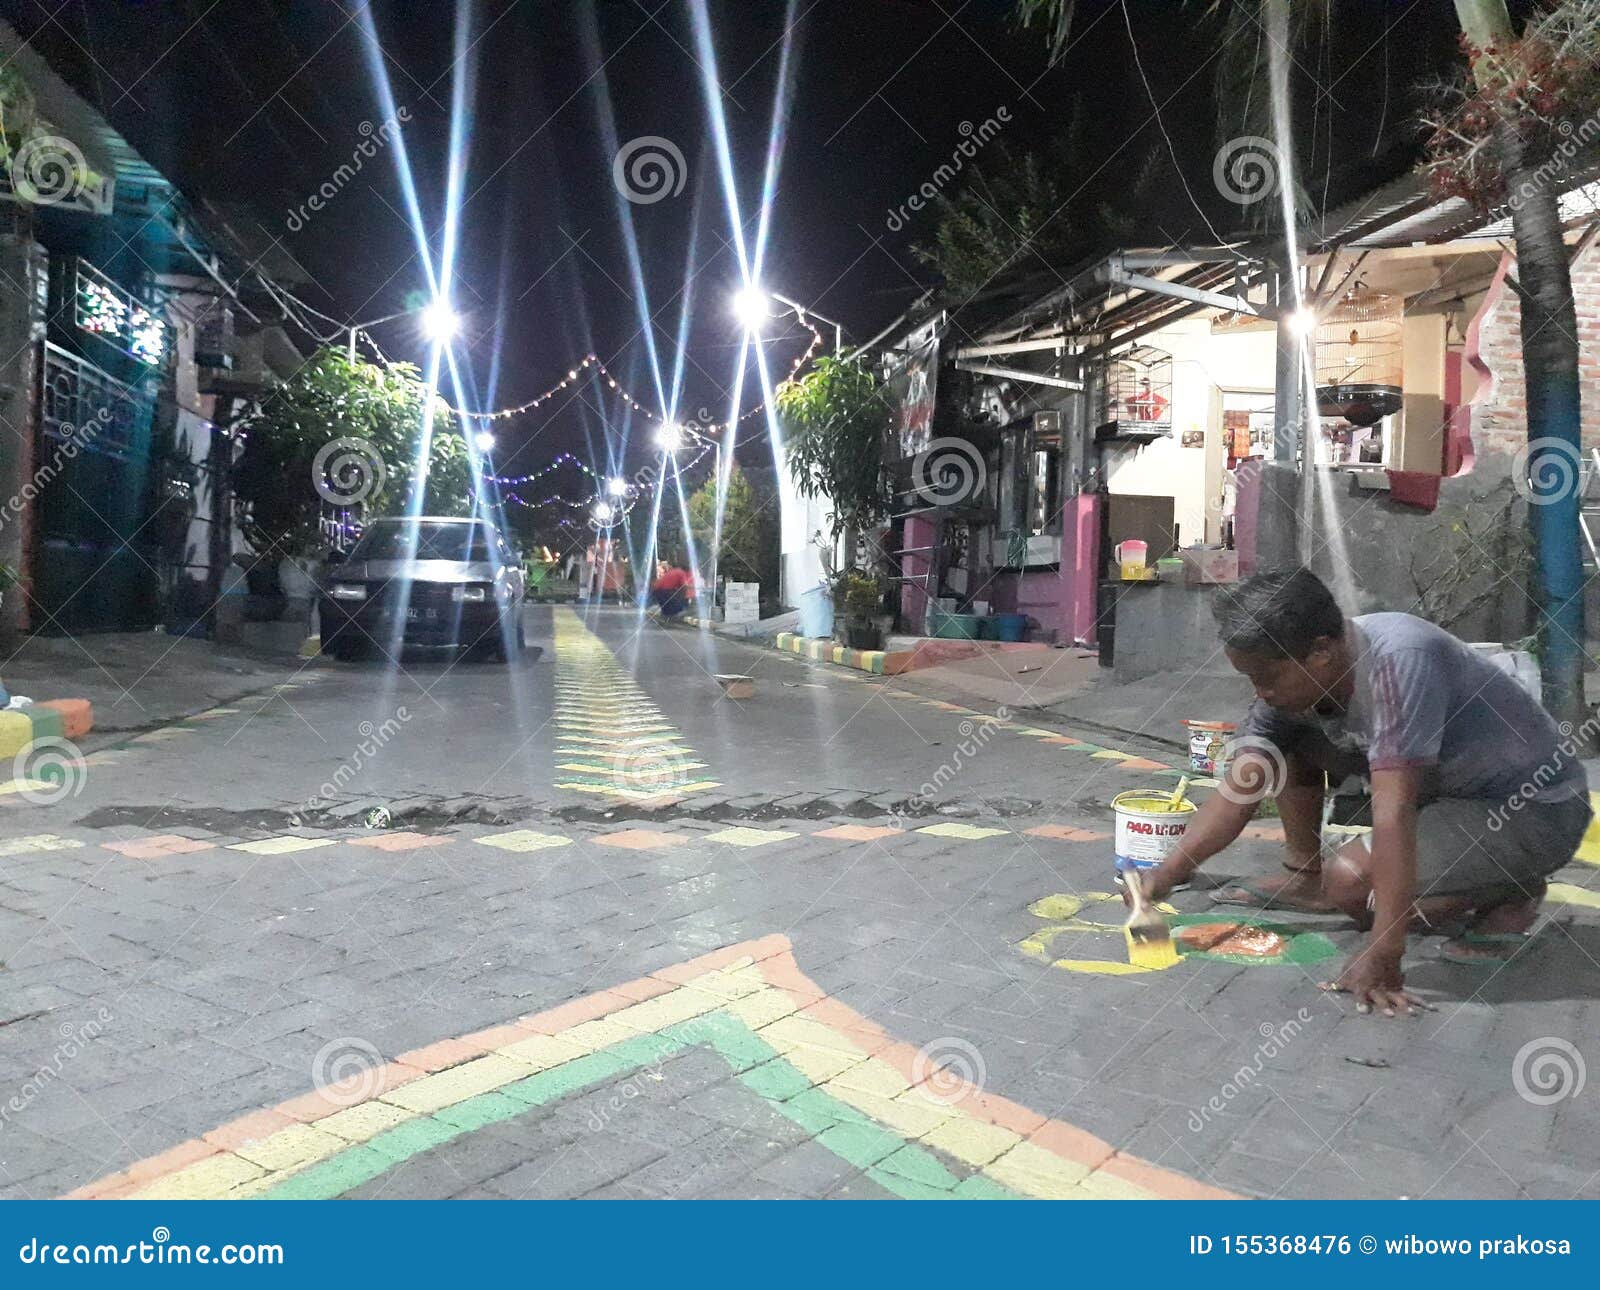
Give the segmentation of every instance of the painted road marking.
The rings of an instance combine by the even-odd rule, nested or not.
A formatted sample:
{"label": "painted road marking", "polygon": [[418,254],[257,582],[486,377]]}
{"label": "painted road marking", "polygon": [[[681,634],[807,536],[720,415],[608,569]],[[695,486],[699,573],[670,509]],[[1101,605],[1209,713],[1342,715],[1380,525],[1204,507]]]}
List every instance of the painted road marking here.
{"label": "painted road marking", "polygon": [[12,856],[25,855],[43,852],[81,848],[86,844],[80,840],[47,834],[22,836],[14,839],[0,840],[0,856]]}
{"label": "painted road marking", "polygon": [[823,993],[797,969],[787,937],[771,936],[734,946],[506,1025],[436,1044],[378,1067],[233,1122],[71,1193],[76,1198],[317,1199],[338,1197],[435,1147],[645,1069],[691,1047],[720,1057],[746,1089],[887,1190],[907,1198],[1228,1198],[1228,1194],[1132,1156],[1071,1125],[1049,1119],[970,1082]]}
{"label": "painted road marking", "polygon": [[150,859],[171,855],[186,854],[215,849],[216,843],[170,834],[160,834],[128,840],[101,843],[102,848],[134,859]]}
{"label": "painted road marking", "polygon": [[477,843],[515,852],[528,852],[571,845],[572,839],[559,835],[547,834],[525,829],[521,829],[499,834],[482,836],[472,839]]}
{"label": "painted road marking", "polygon": [[[1125,953],[1122,898],[1117,893],[1089,892],[1081,894],[1056,893],[1029,904],[1028,912],[1051,921],[1016,945],[1025,956],[1061,969],[1080,973],[1120,975],[1167,970],[1189,960],[1214,960],[1242,966],[1265,967],[1286,965],[1307,966],[1336,956],[1339,950],[1325,935],[1304,925],[1286,924],[1242,910],[1228,909],[1185,915],[1163,901],[1156,904],[1173,928],[1236,922],[1278,933],[1285,941],[1284,953],[1270,957],[1231,954],[1192,949],[1179,943],[1179,960],[1160,969],[1136,966],[1115,957],[1102,959],[1052,958],[1053,941],[1068,933],[1093,937],[1091,945],[1113,955]],[[1102,923],[1077,916],[1087,906],[1114,905],[1115,921]]]}
{"label": "painted road marking", "polygon": [[335,839],[308,838],[292,835],[282,835],[241,843],[229,844],[228,849],[263,855],[289,854],[334,845]]}
{"label": "painted road marking", "polygon": [[602,835],[593,840],[601,845],[637,850],[664,849],[687,844],[689,840],[686,836],[644,829],[628,829],[614,833]]}
{"label": "painted road marking", "polygon": [[976,840],[1005,835],[1008,831],[1004,829],[988,828],[951,821],[919,827],[915,832],[933,836],[971,840]]}
{"label": "painted road marking", "polygon": [[847,824],[815,832],[812,836],[858,842],[873,841],[902,833],[901,829],[883,826],[870,826],[855,824]]}
{"label": "painted road marking", "polygon": [[405,830],[393,832],[381,832],[368,836],[344,839],[351,845],[395,852],[442,845],[451,840],[445,836],[424,834]]}
{"label": "painted road marking", "polygon": [[719,786],[716,780],[691,774],[708,769],[606,645],[568,608],[555,613],[556,695],[553,720],[557,730],[557,755],[576,759],[556,763],[557,771],[576,778],[558,778],[555,787],[568,791],[605,796],[636,803],[661,803]]}
{"label": "painted road marking", "polygon": [[746,826],[734,826],[705,835],[705,840],[746,848],[757,847],[792,839],[800,835],[789,831],[760,829]]}

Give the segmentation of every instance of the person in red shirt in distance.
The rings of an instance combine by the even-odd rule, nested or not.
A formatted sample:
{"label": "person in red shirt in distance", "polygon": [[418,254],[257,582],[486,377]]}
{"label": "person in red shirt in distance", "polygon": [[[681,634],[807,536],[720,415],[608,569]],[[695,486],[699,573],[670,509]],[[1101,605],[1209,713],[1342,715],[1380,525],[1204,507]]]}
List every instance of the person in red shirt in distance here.
{"label": "person in red shirt in distance", "polygon": [[663,618],[673,618],[686,611],[692,592],[693,577],[687,570],[675,567],[664,559],[657,562],[657,576],[651,588],[651,600],[658,608]]}

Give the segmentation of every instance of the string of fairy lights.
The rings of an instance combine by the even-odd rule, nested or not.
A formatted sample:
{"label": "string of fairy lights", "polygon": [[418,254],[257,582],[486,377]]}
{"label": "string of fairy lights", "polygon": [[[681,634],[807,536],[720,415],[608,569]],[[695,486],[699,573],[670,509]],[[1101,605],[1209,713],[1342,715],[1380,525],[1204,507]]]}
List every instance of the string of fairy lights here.
{"label": "string of fairy lights", "polygon": [[[484,472],[484,483],[494,485],[498,499],[531,510],[555,507],[589,511],[591,527],[604,528],[622,522],[656,479],[649,469],[630,480],[596,471],[570,452],[561,452],[543,467],[525,474],[510,477]],[[700,446],[694,458],[674,468],[679,475],[690,472],[708,455],[719,448],[715,438],[764,411],[764,401],[730,421],[688,424],[676,422],[638,399],[616,379],[597,355],[589,353],[547,390],[520,404],[483,413],[451,408],[459,417],[485,426],[531,413],[592,372],[609,386],[629,409]],[[557,494],[531,501],[518,491],[562,469],[574,468],[596,481],[596,492],[578,501]],[[805,352],[796,357],[777,389],[792,382],[824,343],[822,333],[806,319],[801,320],[812,335]]]}

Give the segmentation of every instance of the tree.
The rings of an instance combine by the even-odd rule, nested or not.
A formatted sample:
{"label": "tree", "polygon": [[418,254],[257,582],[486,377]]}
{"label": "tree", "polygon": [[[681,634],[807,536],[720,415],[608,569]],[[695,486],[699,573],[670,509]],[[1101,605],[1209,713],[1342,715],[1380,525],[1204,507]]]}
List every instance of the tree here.
{"label": "tree", "polygon": [[428,391],[411,364],[377,365],[350,359],[341,349],[323,349],[290,378],[277,384],[241,422],[246,444],[233,478],[243,535],[263,560],[314,554],[322,544],[319,524],[325,505],[362,507],[367,515],[409,509],[421,484],[423,513],[468,515],[471,471],[468,455],[453,412],[441,401],[435,403],[431,437],[425,468],[421,455]]}
{"label": "tree", "polygon": [[1503,0],[1456,0],[1472,81],[1446,97],[1446,110],[1435,121],[1425,168],[1438,193],[1463,196],[1485,209],[1509,204],[1516,255],[1514,286],[1519,302],[1528,425],[1527,471],[1540,591],[1544,703],[1553,715],[1577,728],[1584,721],[1584,580],[1580,541],[1581,390],[1579,332],[1559,200],[1566,164],[1600,119],[1600,4],[1595,0],[1565,0],[1531,21],[1518,38]]}
{"label": "tree", "polygon": [[953,196],[940,192],[933,203],[937,216],[932,242],[913,244],[913,255],[939,270],[949,294],[967,298],[1004,273],[1030,262],[1039,269],[1069,258],[1075,229],[1060,213],[1067,200],[1049,162],[1032,153],[1018,156],[1001,144],[993,145],[999,159],[994,166],[974,166]]}
{"label": "tree", "polygon": [[872,525],[886,512],[888,499],[883,474],[883,454],[890,423],[890,407],[875,373],[860,359],[823,356],[806,376],[784,386],[776,394],[776,410],[783,438],[785,458],[799,493],[806,498],[823,498],[832,503],[833,541]]}
{"label": "tree", "polygon": [[[1475,128],[1484,134],[1473,156],[1496,169],[1510,200],[1518,271],[1531,475],[1535,486],[1532,516],[1541,581],[1544,703],[1554,716],[1577,727],[1583,720],[1583,584],[1578,523],[1579,497],[1571,483],[1580,457],[1580,395],[1576,314],[1558,202],[1560,166],[1552,166],[1554,137],[1536,122],[1569,110],[1550,76],[1555,69],[1521,54],[1531,42],[1555,33],[1576,37],[1583,50],[1577,60],[1592,79],[1600,12],[1597,0],[1559,0],[1550,13],[1533,21],[1519,43],[1505,0],[1454,0],[1476,87],[1487,111]],[[1211,0],[1207,10],[1238,18],[1248,6],[1262,31],[1287,30],[1302,39],[1327,28],[1330,0]],[[1047,29],[1052,54],[1063,52],[1071,32],[1076,0],[1016,0],[1015,14],[1022,26]],[[1244,46],[1261,59],[1269,58],[1271,41],[1255,40]],[[1269,83],[1260,68],[1255,83]]]}
{"label": "tree", "polygon": [[727,479],[727,500],[722,509],[720,548],[717,548],[718,479],[715,474],[688,498],[687,511],[694,552],[702,562],[702,580],[708,578],[711,551],[718,549],[717,575],[732,581],[760,583],[768,601],[775,600],[779,569],[779,520],[775,498],[762,498],[736,461]]}

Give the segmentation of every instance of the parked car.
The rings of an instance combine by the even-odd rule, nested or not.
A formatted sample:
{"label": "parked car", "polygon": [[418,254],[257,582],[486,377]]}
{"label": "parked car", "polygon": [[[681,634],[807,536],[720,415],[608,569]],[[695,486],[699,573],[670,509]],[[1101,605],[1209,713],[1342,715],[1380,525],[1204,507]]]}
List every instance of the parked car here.
{"label": "parked car", "polygon": [[524,646],[523,614],[525,587],[520,557],[493,524],[481,519],[436,517],[374,519],[348,553],[331,556],[322,568],[317,590],[323,649],[344,660],[375,649],[391,650],[396,639],[406,646],[479,649],[504,662]]}

